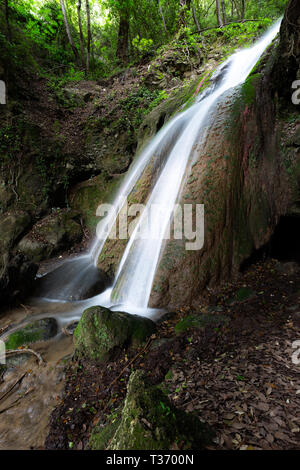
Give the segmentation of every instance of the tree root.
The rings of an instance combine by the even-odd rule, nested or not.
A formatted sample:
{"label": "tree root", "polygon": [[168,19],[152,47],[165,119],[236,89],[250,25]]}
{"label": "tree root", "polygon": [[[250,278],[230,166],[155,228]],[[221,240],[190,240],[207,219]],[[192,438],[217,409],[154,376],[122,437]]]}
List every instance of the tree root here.
{"label": "tree root", "polygon": [[39,362],[39,365],[45,364],[45,363],[41,355],[35,351],[31,349],[18,349],[16,350],[8,350],[6,353],[6,357],[8,357],[17,354],[31,354],[35,355]]}

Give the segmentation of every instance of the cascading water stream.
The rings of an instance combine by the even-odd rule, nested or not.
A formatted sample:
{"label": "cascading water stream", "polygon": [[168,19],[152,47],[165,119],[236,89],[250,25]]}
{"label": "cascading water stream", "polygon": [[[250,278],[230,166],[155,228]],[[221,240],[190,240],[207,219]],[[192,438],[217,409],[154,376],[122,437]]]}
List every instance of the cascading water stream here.
{"label": "cascading water stream", "polygon": [[[226,92],[243,83],[267,47],[278,33],[281,21],[280,19],[264,36],[251,47],[237,52],[222,64],[214,74],[216,78],[215,85],[208,89],[192,107],[174,117],[152,140],[135,162],[125,178],[108,213],[97,226],[97,237],[88,255],[78,258],[78,272],[64,281],[61,277],[53,292],[57,292],[59,284],[62,292],[68,293],[69,301],[73,290],[75,292],[88,271],[86,263],[94,269],[116,220],[116,216],[120,211],[149,164],[154,159],[159,160],[159,171],[155,180],[144,211],[141,215],[124,251],[113,285],[101,294],[84,301],[74,302],[70,311],[65,313],[65,317],[80,318],[82,311],[90,306],[101,305],[116,310],[148,316],[152,316],[154,310],[148,308],[153,282],[159,261],[166,231],[175,205],[178,200],[188,165],[193,155],[193,148],[205,138],[205,130],[218,103]],[[151,232],[149,237],[147,214],[151,213]],[[162,211],[150,211],[152,206],[158,206],[165,209]],[[77,261],[74,261],[73,271]]]}
{"label": "cascading water stream", "polygon": [[[99,301],[111,307],[116,306],[122,310],[134,313],[146,312],[166,230],[171,218],[173,209],[178,197],[185,171],[195,143],[221,96],[227,91],[243,83],[267,47],[278,33],[280,26],[279,20],[253,47],[234,53],[220,68],[227,70],[216,88],[208,96],[184,113],[176,117],[165,129],[161,138],[155,139],[155,146],[167,136],[175,122],[179,119],[189,119],[188,124],[184,126],[174,146],[171,150],[167,161],[156,183],[148,200],[146,208],[140,218],[134,231],[131,236],[124,253],[115,279],[113,287],[98,297]],[[164,207],[164,210],[151,211],[151,207]],[[149,234],[148,217],[151,212],[151,229]],[[150,148],[147,157],[151,153]]]}

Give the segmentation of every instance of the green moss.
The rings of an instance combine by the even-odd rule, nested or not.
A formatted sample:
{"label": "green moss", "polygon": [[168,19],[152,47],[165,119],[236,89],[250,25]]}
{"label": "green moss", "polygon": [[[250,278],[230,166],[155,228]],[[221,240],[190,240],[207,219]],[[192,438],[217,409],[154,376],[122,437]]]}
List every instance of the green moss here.
{"label": "green moss", "polygon": [[[105,432],[99,430],[97,435],[97,431],[93,432],[93,437],[90,443],[94,449],[119,450],[167,450],[172,448],[174,444],[180,445],[184,449],[201,449],[210,441],[213,435],[212,431],[195,417],[175,408],[168,399],[159,387],[154,387],[148,384],[145,374],[141,371],[136,371],[131,376],[129,381],[127,395],[119,424],[115,432],[110,422],[108,428]],[[94,447],[98,445],[101,447]]]}
{"label": "green moss", "polygon": [[242,287],[236,294],[236,300],[241,302],[246,300],[252,297],[255,293],[251,289],[247,287]]}
{"label": "green moss", "polygon": [[106,424],[104,428],[95,427],[92,431],[89,442],[89,448],[92,450],[105,450],[109,444],[115,433],[118,427],[121,414],[122,408],[119,408],[115,413],[108,416]]}
{"label": "green moss", "polygon": [[6,350],[17,349],[21,346],[27,346],[33,343],[40,341],[46,340],[54,336],[57,332],[57,325],[55,319],[43,319],[28,325],[25,327],[9,335],[8,339],[5,342]]}
{"label": "green moss", "polygon": [[175,331],[177,335],[181,334],[187,331],[187,330],[195,328],[200,329],[210,325],[218,324],[227,322],[228,320],[225,316],[219,315],[204,314],[197,316],[189,316],[184,318],[179,321],[175,327]]}
{"label": "green moss", "polygon": [[125,346],[132,347],[136,347],[142,344],[148,336],[152,334],[155,330],[155,324],[150,320],[145,318],[118,312],[111,312],[110,310],[100,307],[92,307],[84,312],[80,320],[74,333],[74,337],[76,353],[79,357],[83,356],[98,362],[105,362],[113,355],[115,351]]}
{"label": "green moss", "polygon": [[256,92],[256,86],[259,81],[261,77],[261,74],[257,74],[249,76],[247,80],[245,82],[242,87],[242,97],[244,101],[247,105],[251,105],[255,102]]}

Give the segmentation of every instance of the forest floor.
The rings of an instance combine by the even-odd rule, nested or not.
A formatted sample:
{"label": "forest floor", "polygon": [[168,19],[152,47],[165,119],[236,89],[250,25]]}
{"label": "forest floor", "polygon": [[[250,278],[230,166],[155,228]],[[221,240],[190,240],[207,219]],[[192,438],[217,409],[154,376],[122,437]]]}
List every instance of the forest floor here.
{"label": "forest floor", "polygon": [[[67,368],[65,389],[62,400],[51,416],[50,430],[45,445],[47,449],[86,449],[92,427],[96,424],[104,425],[107,417],[121,407],[126,394],[127,383],[132,369],[144,369],[154,385],[162,383],[169,397],[176,407],[196,415],[212,427],[217,435],[208,449],[275,450],[285,450],[300,449],[300,421],[298,412],[300,404],[299,345],[300,335],[300,301],[299,268],[292,263],[279,263],[273,259],[254,265],[237,280],[209,293],[208,301],[196,311],[187,307],[164,317],[158,326],[156,334],[141,351],[124,352],[115,360],[103,366],[88,362],[80,363],[71,362]],[[202,328],[195,327],[195,318],[202,319]],[[175,449],[184,449],[184,443],[178,445]]]}

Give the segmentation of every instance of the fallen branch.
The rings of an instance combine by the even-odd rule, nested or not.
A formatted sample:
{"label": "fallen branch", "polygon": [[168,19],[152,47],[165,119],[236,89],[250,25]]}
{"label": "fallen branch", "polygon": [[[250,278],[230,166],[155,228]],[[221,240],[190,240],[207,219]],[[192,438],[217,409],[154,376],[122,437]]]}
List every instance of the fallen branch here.
{"label": "fallen branch", "polygon": [[39,362],[39,365],[44,364],[45,364],[44,360],[43,360],[41,355],[35,351],[31,349],[18,349],[16,350],[8,350],[6,353],[6,357],[8,357],[17,354],[31,354],[35,355]]}
{"label": "fallen branch", "polygon": [[20,378],[10,387],[8,391],[3,394],[0,398],[0,401],[2,401],[16,386],[17,385],[21,383],[24,378],[27,374],[27,372],[26,372],[20,377],[22,378]]}
{"label": "fallen branch", "polygon": [[244,19],[246,20],[237,21],[226,23],[219,27],[212,27],[206,28],[198,32],[199,31],[197,31],[191,34],[193,35],[197,34],[201,34],[203,32],[215,29],[222,29],[226,26],[234,24],[242,24],[248,22],[258,22],[263,21],[260,19]]}
{"label": "fallen branch", "polygon": [[11,325],[12,324],[10,324],[5,326],[1,328],[0,329],[0,335],[1,335],[7,331]]}
{"label": "fallen branch", "polygon": [[147,349],[151,343],[153,338],[151,337],[150,337],[147,342],[145,346],[142,351],[138,351],[140,352],[127,364],[126,365],[118,376],[118,377],[115,378],[110,385],[109,384],[108,390],[118,381],[126,370],[127,369],[135,362],[138,357],[145,353]]}
{"label": "fallen branch", "polygon": [[12,408],[23,398],[33,391],[34,391],[34,388],[32,388],[30,389],[24,393],[21,397],[17,398],[11,405],[6,408],[2,410],[0,410],[0,414],[1,414],[7,411]]}
{"label": "fallen branch", "polygon": [[[109,393],[111,391],[111,387],[119,380],[128,367],[130,367],[138,358],[140,356],[145,353],[154,338],[153,334],[148,340],[146,344],[142,350],[138,352],[138,354],[125,366],[117,377],[112,381],[107,390],[108,390]],[[104,414],[108,408],[109,407],[110,399],[109,399],[106,404],[104,408],[101,412],[101,414]],[[94,425],[98,425],[100,418],[100,416],[94,420]]]}

